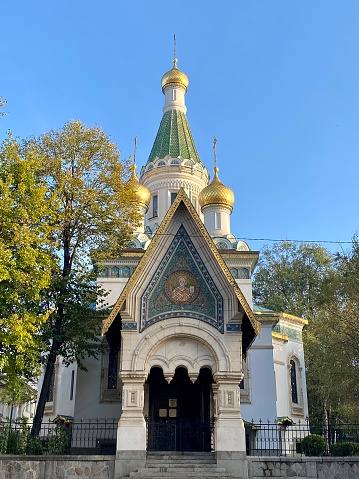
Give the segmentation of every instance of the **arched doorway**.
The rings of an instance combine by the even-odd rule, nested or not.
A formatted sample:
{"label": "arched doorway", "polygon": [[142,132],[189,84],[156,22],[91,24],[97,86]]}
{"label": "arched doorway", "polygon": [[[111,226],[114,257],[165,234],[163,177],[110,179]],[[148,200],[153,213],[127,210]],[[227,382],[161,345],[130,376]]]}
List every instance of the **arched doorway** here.
{"label": "arched doorway", "polygon": [[187,370],[183,367],[178,367],[169,385],[165,379],[162,369],[158,367],[152,367],[148,379],[149,398],[148,419],[148,450],[167,451],[210,451],[212,440],[212,419],[212,371],[208,368],[202,368],[197,379],[193,384],[189,377]]}

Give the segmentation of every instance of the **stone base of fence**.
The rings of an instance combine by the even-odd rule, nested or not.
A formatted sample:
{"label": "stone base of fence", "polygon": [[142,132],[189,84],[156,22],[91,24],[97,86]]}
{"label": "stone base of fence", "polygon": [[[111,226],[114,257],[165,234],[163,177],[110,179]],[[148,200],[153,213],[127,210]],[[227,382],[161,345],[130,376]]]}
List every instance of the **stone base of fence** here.
{"label": "stone base of fence", "polygon": [[331,479],[359,479],[359,457],[306,457],[248,457],[249,471],[249,479],[276,478],[287,478],[294,477],[297,479],[316,479],[320,478]]}
{"label": "stone base of fence", "polygon": [[[7,456],[0,456],[0,478],[5,479],[107,479],[121,479],[121,476],[115,475],[115,456]],[[247,457],[249,479],[276,478],[317,479],[323,478],[328,479],[359,479],[359,457],[272,457]]]}
{"label": "stone base of fence", "polygon": [[7,479],[66,479],[114,479],[114,473],[115,456],[17,456],[5,455],[7,456],[0,456],[0,478]]}

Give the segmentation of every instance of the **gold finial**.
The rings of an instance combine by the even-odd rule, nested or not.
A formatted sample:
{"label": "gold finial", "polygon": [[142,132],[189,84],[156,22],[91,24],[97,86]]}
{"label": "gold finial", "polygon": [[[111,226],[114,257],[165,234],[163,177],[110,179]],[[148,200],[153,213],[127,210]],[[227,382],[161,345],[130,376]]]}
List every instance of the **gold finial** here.
{"label": "gold finial", "polygon": [[174,53],[173,64],[173,68],[177,68],[177,63],[178,61],[176,57],[176,35],[174,32]]}
{"label": "gold finial", "polygon": [[217,161],[216,148],[217,139],[215,136],[213,142],[214,158],[214,172],[216,177],[217,175],[218,169],[217,165]]}

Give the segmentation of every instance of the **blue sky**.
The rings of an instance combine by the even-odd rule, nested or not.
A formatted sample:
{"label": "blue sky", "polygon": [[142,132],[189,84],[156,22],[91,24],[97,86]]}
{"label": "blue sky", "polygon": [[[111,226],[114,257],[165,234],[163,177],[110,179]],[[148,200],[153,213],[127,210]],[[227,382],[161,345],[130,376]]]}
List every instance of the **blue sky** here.
{"label": "blue sky", "polygon": [[[26,137],[62,127],[69,119],[79,119],[89,126],[98,124],[111,136],[125,157],[132,153],[134,135],[138,137],[137,161],[140,168],[147,160],[162,116],[163,97],[160,85],[161,75],[172,67],[174,31],[177,37],[178,66],[188,75],[190,83],[186,99],[189,122],[202,161],[211,172],[213,165],[212,137],[218,137],[217,152],[220,180],[234,190],[236,200],[232,218],[232,233],[241,238],[247,238],[251,249],[260,249],[264,242],[254,238],[349,241],[358,228],[359,187],[359,2],[355,0],[216,0],[183,0],[179,2],[136,0],[85,0],[3,0],[0,51],[0,95],[8,100],[6,117],[0,117],[0,141],[10,129],[15,136]],[[323,244],[333,251],[340,249],[339,244]]]}

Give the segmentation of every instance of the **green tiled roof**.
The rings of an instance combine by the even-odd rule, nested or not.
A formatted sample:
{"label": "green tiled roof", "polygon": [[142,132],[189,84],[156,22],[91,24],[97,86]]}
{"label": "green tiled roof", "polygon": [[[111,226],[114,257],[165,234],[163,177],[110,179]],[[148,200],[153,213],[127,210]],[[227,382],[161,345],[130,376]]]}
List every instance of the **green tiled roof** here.
{"label": "green tiled roof", "polygon": [[154,161],[156,157],[163,158],[168,155],[173,158],[180,156],[186,159],[192,158],[195,163],[201,163],[197,152],[186,115],[179,110],[173,109],[164,113],[147,163]]}

